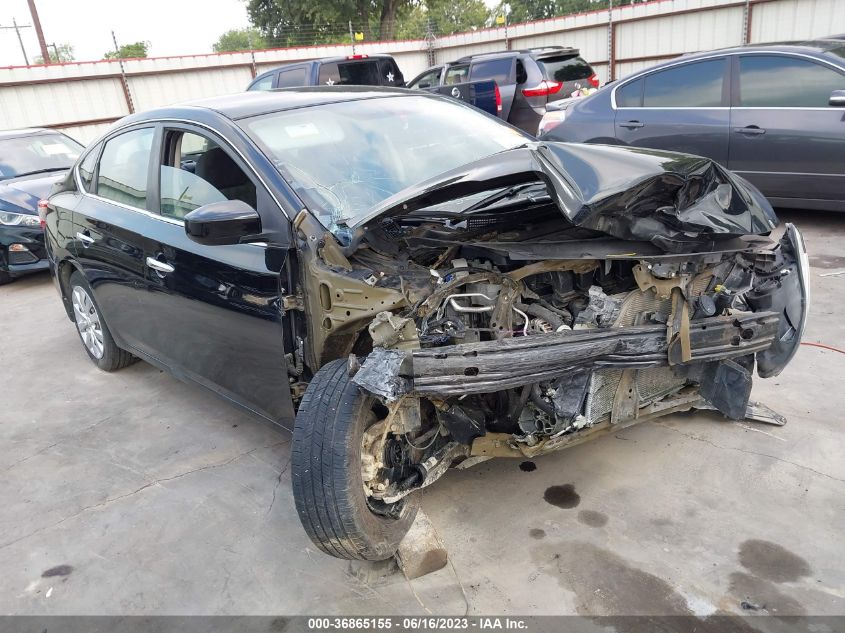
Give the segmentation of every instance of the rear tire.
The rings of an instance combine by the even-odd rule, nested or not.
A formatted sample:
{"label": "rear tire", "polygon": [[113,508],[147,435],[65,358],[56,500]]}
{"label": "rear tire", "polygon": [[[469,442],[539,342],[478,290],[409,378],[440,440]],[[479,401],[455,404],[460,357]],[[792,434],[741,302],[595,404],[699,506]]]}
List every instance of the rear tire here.
{"label": "rear tire", "polygon": [[133,355],[117,346],[103,318],[89,285],[81,273],[75,271],[70,277],[68,287],[78,334],[85,350],[89,357],[99,369],[108,372],[119,370],[131,364],[137,360]]}
{"label": "rear tire", "polygon": [[12,280],[12,278],[7,271],[0,271],[0,285],[4,285],[10,283]]}
{"label": "rear tire", "polygon": [[299,517],[307,534],[318,548],[329,555],[344,559],[383,560],[392,556],[415,519],[418,507],[417,495],[410,495],[398,502],[398,519],[373,512],[368,503],[361,469],[362,439],[365,430],[378,421],[373,409],[375,399],[362,393],[349,377],[346,360],[337,360],[324,365],[316,374],[306,390],[297,415],[293,433],[292,470],[293,495]]}

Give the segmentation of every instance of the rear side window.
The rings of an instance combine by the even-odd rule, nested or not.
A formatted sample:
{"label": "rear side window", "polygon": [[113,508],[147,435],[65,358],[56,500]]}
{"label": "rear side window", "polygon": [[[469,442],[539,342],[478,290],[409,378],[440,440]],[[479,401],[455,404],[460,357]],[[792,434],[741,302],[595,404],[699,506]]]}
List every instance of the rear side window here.
{"label": "rear side window", "polygon": [[273,86],[273,75],[269,75],[266,77],[261,79],[249,86],[248,91],[264,91],[271,90]]}
{"label": "rear side window", "polygon": [[541,70],[545,79],[560,82],[586,80],[594,74],[592,68],[585,60],[580,57],[573,57],[556,57],[537,59],[537,63]]}
{"label": "rear side window", "polygon": [[644,77],[643,107],[717,107],[722,105],[723,78],[726,65],[724,58],[686,64],[650,74]]}
{"label": "rear side window", "polygon": [[102,145],[96,145],[86,156],[80,164],[78,170],[80,180],[85,191],[90,193],[92,190],[92,182],[97,160]]}
{"label": "rear side window", "polygon": [[778,55],[756,55],[739,57],[740,73],[740,107],[828,107],[831,91],[845,89],[845,76],[826,66],[804,59]]}
{"label": "rear side window", "polygon": [[296,68],[286,71],[279,72],[277,86],[279,88],[304,86],[306,83],[306,68]]}
{"label": "rear side window", "polygon": [[383,85],[392,86],[404,86],[404,77],[394,60],[386,58],[379,60],[381,80]]}
{"label": "rear side window", "polygon": [[447,85],[452,85],[468,81],[469,65],[456,65],[448,68],[444,82]]}
{"label": "rear side window", "polygon": [[149,164],[154,131],[151,127],[127,132],[106,141],[100,161],[97,177],[97,195],[123,204],[142,209],[146,209]]}
{"label": "rear side window", "polygon": [[320,69],[319,80],[320,85],[381,85],[377,63],[374,59],[369,61],[354,61],[323,64]]}
{"label": "rear side window", "polygon": [[502,59],[486,60],[477,62],[472,65],[470,76],[470,80],[474,81],[479,80],[495,80],[498,85],[505,85],[511,83],[511,72],[514,61],[511,57]]}
{"label": "rear side window", "polygon": [[624,85],[617,89],[615,95],[617,107],[640,107],[642,104],[642,97],[643,79],[638,79]]}

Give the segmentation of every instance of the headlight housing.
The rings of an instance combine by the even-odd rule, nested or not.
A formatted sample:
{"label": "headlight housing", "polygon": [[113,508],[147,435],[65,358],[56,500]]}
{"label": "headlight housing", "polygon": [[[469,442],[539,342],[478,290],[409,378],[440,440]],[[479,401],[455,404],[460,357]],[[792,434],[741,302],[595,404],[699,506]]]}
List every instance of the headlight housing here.
{"label": "headlight housing", "polygon": [[39,215],[33,215],[16,213],[0,210],[0,225],[5,226],[14,226],[37,227],[41,226],[41,221]]}
{"label": "headlight housing", "polygon": [[566,114],[566,110],[554,110],[550,111],[547,111],[543,116],[539,124],[537,136],[539,136],[549,131],[564,121]]}

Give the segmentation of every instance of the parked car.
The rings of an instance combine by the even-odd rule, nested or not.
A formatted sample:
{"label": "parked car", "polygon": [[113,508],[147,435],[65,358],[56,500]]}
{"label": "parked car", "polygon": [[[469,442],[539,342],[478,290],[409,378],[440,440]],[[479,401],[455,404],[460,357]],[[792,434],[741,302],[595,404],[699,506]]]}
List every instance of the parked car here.
{"label": "parked car", "polygon": [[15,130],[0,131],[0,284],[4,284],[19,276],[47,269],[48,263],[44,249],[44,237],[38,210],[39,200],[46,198],[52,187],[72,165],[83,149],[77,142],[63,134],[49,129],[32,128]]}
{"label": "parked car", "polygon": [[[352,85],[398,87],[405,87],[404,78],[395,61],[390,55],[353,55],[345,57],[332,57],[285,65],[266,72],[256,77],[248,87],[248,91],[295,87],[316,86],[348,86]],[[500,115],[502,108],[501,96],[495,81],[488,80],[455,83],[447,86],[425,86],[426,91],[442,94],[465,102],[493,115]]]}
{"label": "parked car", "polygon": [[669,412],[712,407],[735,419],[746,416],[753,366],[762,378],[779,374],[797,349],[808,310],[807,257],[799,232],[790,224],[779,243],[766,237],[778,224],[770,206],[755,188],[708,159],[672,153],[577,144],[538,143],[524,133],[465,104],[441,96],[401,90],[350,87],[254,92],[168,107],[124,118],[88,148],[48,203],[46,222],[51,268],[64,305],[92,362],[105,371],[120,370],[138,357],[293,430],[291,473],[296,508],[307,534],[321,550],[336,557],[379,560],[392,556],[415,517],[419,490],[435,482],[449,466],[472,457],[530,457]]}
{"label": "parked car", "polygon": [[541,124],[541,139],[616,144],[686,152],[705,156],[750,180],[778,207],[845,211],[845,44],[839,39],[795,43],[744,46],[688,55],[633,74],[584,99],[551,104]]}
{"label": "parked car", "polygon": [[586,88],[598,88],[600,84],[597,76],[589,64],[579,56],[579,49],[557,46],[551,46],[524,50],[504,51],[467,56],[451,63],[430,68],[416,77],[408,84],[409,88],[428,89],[438,86],[446,87],[467,81],[495,80],[501,95],[501,118],[533,135],[537,133],[539,123],[545,112],[547,102]]}

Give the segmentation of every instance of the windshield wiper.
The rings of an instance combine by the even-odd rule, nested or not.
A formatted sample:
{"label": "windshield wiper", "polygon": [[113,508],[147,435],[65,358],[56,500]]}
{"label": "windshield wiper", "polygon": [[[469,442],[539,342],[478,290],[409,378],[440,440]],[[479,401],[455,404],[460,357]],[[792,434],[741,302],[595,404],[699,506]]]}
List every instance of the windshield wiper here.
{"label": "windshield wiper", "polygon": [[540,187],[545,191],[545,185],[540,182],[532,182],[512,186],[497,192],[477,202],[461,211],[462,214],[468,213],[488,207],[502,200],[516,196],[522,192]]}
{"label": "windshield wiper", "polygon": [[22,173],[12,176],[15,178],[51,172],[56,171],[65,171],[71,168],[69,167],[54,167],[41,169]]}

